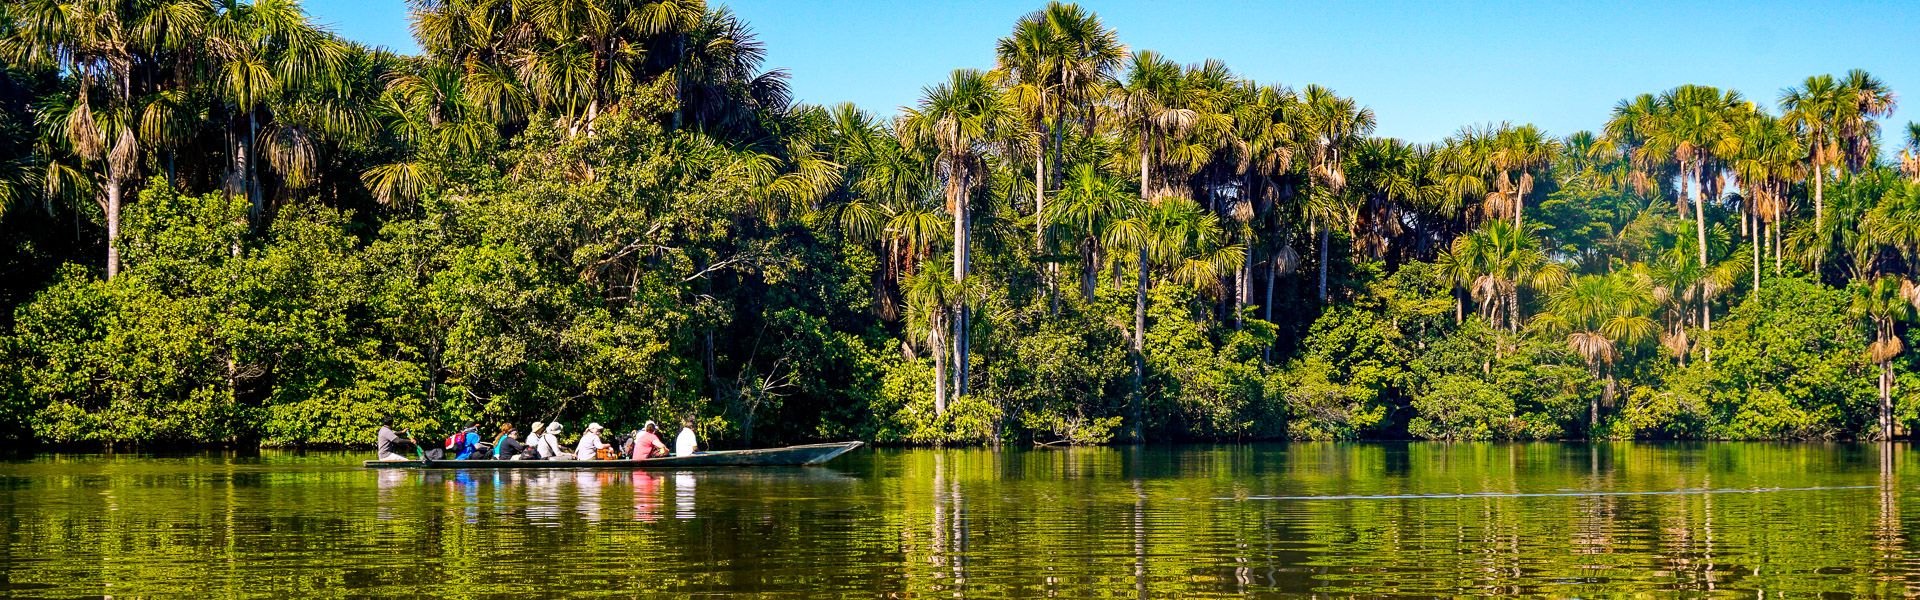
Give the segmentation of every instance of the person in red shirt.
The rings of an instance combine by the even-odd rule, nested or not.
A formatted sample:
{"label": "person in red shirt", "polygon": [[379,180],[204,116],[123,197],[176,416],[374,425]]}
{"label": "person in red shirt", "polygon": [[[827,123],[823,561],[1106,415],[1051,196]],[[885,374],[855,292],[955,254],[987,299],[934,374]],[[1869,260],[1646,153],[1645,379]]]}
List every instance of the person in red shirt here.
{"label": "person in red shirt", "polygon": [[643,428],[633,436],[628,448],[625,449],[627,455],[635,459],[643,459],[670,456],[670,449],[658,436],[656,423],[650,420],[645,422]]}

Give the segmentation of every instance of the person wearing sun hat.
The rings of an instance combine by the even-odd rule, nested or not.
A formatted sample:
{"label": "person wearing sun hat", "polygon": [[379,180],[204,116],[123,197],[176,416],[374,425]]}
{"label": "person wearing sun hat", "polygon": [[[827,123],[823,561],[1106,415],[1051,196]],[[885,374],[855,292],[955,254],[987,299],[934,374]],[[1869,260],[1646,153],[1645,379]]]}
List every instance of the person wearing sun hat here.
{"label": "person wearing sun hat", "polygon": [[605,430],[599,423],[590,423],[575,448],[575,455],[577,460],[590,460],[603,459],[600,450],[611,447],[600,439],[600,433]]}
{"label": "person wearing sun hat", "polygon": [[564,430],[564,426],[556,421],[545,425],[545,433],[540,443],[535,445],[542,458],[553,460],[570,460],[575,457],[559,445],[558,436]]}

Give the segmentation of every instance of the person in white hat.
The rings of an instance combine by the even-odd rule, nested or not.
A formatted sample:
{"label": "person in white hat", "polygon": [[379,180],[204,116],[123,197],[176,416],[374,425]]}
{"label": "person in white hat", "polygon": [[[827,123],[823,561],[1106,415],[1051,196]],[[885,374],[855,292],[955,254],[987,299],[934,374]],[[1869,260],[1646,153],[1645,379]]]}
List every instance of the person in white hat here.
{"label": "person in white hat", "polygon": [[601,441],[600,434],[604,429],[599,423],[590,423],[575,447],[576,458],[580,460],[593,460],[606,458],[600,455],[602,449],[611,450],[611,446]]}
{"label": "person in white hat", "polygon": [[543,459],[556,460],[569,460],[575,457],[558,444],[558,434],[564,430],[563,425],[557,422],[546,424],[545,433],[535,445],[537,451]]}

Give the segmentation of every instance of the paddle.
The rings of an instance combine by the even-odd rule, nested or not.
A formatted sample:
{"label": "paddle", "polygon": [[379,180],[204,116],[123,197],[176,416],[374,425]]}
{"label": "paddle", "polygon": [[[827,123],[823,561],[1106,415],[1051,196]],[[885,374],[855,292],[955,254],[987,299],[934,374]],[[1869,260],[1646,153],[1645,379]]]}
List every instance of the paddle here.
{"label": "paddle", "polygon": [[414,438],[414,437],[410,430],[407,430],[408,440],[411,443],[415,446],[416,454],[424,467],[432,462],[425,456],[423,448]]}

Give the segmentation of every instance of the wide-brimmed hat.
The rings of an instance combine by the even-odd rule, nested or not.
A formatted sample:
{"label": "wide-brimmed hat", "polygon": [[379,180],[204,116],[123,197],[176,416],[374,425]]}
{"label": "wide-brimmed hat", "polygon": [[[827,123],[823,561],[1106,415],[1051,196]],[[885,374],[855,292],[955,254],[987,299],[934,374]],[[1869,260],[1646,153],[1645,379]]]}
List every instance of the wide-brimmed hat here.
{"label": "wide-brimmed hat", "polygon": [[646,420],[641,430],[653,430],[657,429],[657,423],[651,420]]}
{"label": "wide-brimmed hat", "polygon": [[547,431],[550,433],[559,432],[564,430],[564,426],[558,422],[554,422],[547,425]]}
{"label": "wide-brimmed hat", "polygon": [[604,429],[600,424],[596,423],[590,423],[585,430],[588,431],[600,431]]}
{"label": "wide-brimmed hat", "polygon": [[533,422],[530,429],[530,433],[538,434],[544,432],[545,426],[540,422]]}

